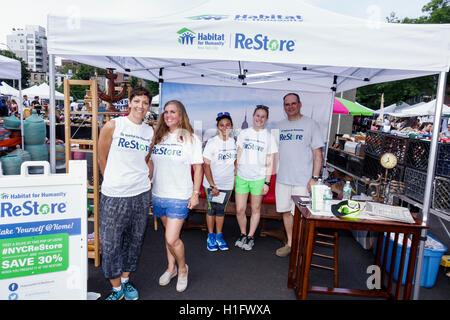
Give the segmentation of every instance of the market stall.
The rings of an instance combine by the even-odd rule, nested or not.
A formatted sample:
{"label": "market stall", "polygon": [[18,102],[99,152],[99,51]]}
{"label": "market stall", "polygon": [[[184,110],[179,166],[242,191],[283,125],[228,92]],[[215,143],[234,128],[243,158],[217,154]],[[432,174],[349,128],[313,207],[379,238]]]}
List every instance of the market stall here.
{"label": "market stall", "polygon": [[[67,24],[67,17],[48,16],[48,48],[51,64],[51,105],[55,106],[52,82],[54,75],[54,55],[102,68],[112,68],[116,71],[153,81],[210,85],[249,87],[305,93],[311,92],[322,94],[330,103],[318,107],[315,118],[323,128],[325,138],[328,134],[335,93],[371,84],[440,73],[437,96],[436,121],[440,120],[446,73],[449,67],[450,25],[415,25],[380,23],[376,27],[368,21],[344,16],[314,7],[299,1],[282,1],[277,3],[278,10],[274,12],[272,1],[245,2],[234,0],[224,3],[208,1],[194,8],[162,17],[150,17],[146,20],[136,21],[81,19],[78,28],[70,28]],[[424,207],[424,221],[426,224],[434,167],[430,165],[427,178]],[[430,164],[434,164],[437,136],[432,137]],[[162,103],[165,97],[162,91],[161,96]],[[416,299],[418,294],[418,284],[415,293]],[[118,47],[116,39],[121,39]],[[54,143],[54,133],[50,138]],[[210,14],[218,11],[220,15]]]}
{"label": "market stall", "polygon": [[13,79],[18,80],[19,87],[18,96],[19,100],[18,103],[19,107],[19,111],[21,115],[21,131],[22,141],[21,145],[24,146],[23,139],[23,116],[22,114],[23,110],[21,88],[21,65],[20,61],[13,59],[0,55],[0,79]]}

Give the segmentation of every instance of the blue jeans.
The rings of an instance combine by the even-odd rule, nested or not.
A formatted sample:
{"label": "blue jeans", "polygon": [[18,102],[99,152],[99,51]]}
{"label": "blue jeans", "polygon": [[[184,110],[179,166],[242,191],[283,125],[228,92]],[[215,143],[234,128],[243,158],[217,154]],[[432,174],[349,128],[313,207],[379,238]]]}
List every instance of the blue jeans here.
{"label": "blue jeans", "polygon": [[168,198],[164,198],[153,196],[152,200],[153,210],[153,215],[160,218],[163,217],[181,219],[186,219],[188,215],[189,210],[188,205],[189,200],[176,199]]}

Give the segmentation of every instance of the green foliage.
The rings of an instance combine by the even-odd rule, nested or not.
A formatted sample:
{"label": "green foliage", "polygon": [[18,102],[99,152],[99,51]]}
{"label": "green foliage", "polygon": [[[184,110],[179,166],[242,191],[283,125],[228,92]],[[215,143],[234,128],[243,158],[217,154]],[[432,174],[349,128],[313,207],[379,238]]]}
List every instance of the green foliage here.
{"label": "green foliage", "polygon": [[356,96],[356,100],[360,103],[374,110],[379,109],[381,100],[381,94],[384,93],[384,107],[402,101],[406,101],[410,98],[418,96],[433,95],[436,91],[437,75],[423,77],[382,83],[358,88]]}
{"label": "green foliage", "polygon": [[[21,80],[22,88],[26,88],[30,79],[31,74],[29,70],[27,69],[28,65],[27,64],[21,57],[17,57],[12,51],[6,50],[0,50],[0,55],[17,60],[21,62]],[[5,79],[4,81],[8,83],[8,84],[12,86],[13,84],[13,80],[11,80]],[[16,81],[15,83],[16,85],[16,89],[18,89],[18,85]]]}

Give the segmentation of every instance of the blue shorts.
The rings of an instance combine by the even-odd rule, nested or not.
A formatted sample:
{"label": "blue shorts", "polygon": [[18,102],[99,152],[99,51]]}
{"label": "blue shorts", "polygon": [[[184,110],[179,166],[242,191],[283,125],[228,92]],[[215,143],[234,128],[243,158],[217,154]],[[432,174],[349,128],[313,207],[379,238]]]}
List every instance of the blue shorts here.
{"label": "blue shorts", "polygon": [[163,217],[181,219],[186,219],[188,215],[189,210],[188,205],[189,200],[174,199],[170,198],[162,198],[154,196],[153,195],[152,200],[153,209],[152,211],[154,216],[159,218]]}

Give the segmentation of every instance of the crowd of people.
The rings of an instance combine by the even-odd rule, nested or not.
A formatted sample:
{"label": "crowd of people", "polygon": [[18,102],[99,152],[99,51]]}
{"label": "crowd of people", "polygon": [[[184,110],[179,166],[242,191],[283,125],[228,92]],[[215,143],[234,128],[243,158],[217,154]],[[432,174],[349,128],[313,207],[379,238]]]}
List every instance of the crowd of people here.
{"label": "crowd of people", "polygon": [[[176,291],[181,292],[187,289],[189,268],[186,261],[185,246],[180,236],[182,226],[191,209],[199,204],[200,188],[204,186],[208,204],[206,215],[208,234],[205,248],[210,251],[229,250],[228,245],[223,235],[224,213],[233,189],[235,196],[237,225],[234,246],[248,252],[255,246],[255,232],[259,223],[262,199],[271,186],[271,177],[276,171],[276,210],[282,216],[288,242],[274,253],[278,256],[286,258],[290,254],[292,235],[294,206],[291,195],[308,196],[312,185],[319,181],[322,164],[322,150],[324,143],[318,124],[300,112],[302,104],[298,95],[294,93],[287,94],[282,101],[287,119],[279,123],[276,136],[264,128],[269,116],[269,107],[258,104],[253,113],[253,126],[240,132],[236,140],[233,136],[233,121],[230,112],[219,112],[216,117],[217,135],[209,139],[203,150],[201,142],[192,129],[187,112],[181,101],[171,100],[166,103],[154,129],[142,121],[151,105],[151,94],[146,88],[136,88],[129,94],[129,116],[113,119],[106,123],[100,132],[98,157],[100,170],[103,177],[100,206],[100,237],[102,245],[102,266],[105,277],[113,288],[106,300],[132,299],[139,299],[138,289],[130,282],[130,274],[136,270],[146,227],[150,204],[153,208],[153,215],[160,218],[164,227],[167,266],[159,279],[159,286],[168,285],[173,278],[177,277]],[[249,196],[251,208],[250,222],[247,229],[246,207]]]}
{"label": "crowd of people", "polygon": [[[413,117],[405,119],[390,120],[386,118],[384,120],[381,124],[375,120],[372,120],[370,130],[378,130],[389,133],[394,131],[406,134],[414,134],[426,136],[431,136],[433,132],[434,126],[433,122],[425,121],[421,122],[417,117]],[[439,134],[440,139],[449,138],[448,128],[450,125],[450,121],[444,119],[443,124]]]}

